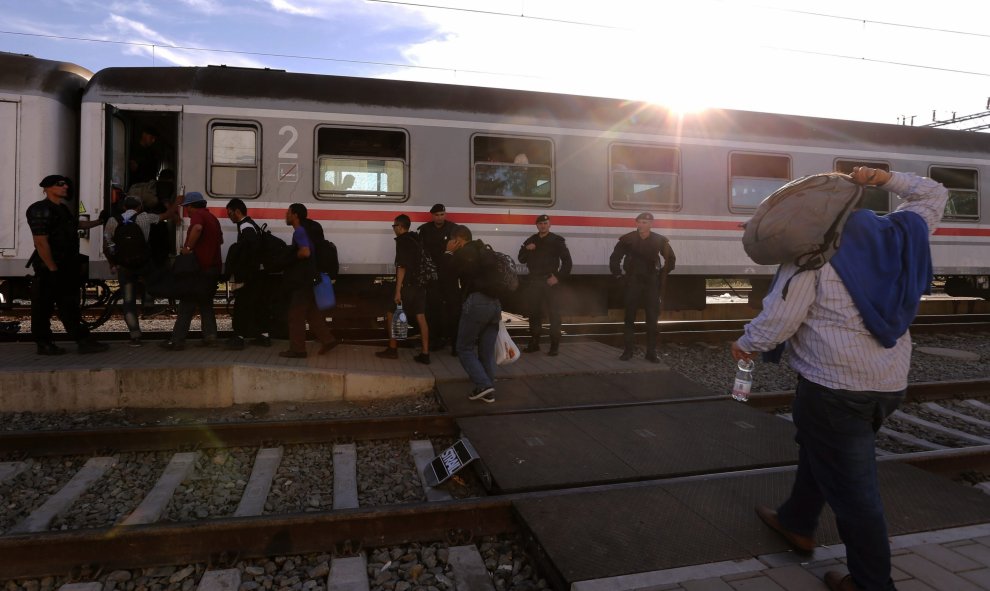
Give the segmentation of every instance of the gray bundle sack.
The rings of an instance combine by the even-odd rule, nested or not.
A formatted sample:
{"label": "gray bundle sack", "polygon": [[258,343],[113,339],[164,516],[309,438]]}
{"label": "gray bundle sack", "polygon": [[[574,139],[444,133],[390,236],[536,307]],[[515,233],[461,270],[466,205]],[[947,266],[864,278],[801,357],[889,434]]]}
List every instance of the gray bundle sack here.
{"label": "gray bundle sack", "polygon": [[750,220],[744,223],[743,246],[748,256],[756,263],[766,265],[793,263],[802,270],[818,269],[824,265],[838,249],[842,230],[849,216],[859,201],[864,188],[852,182],[850,176],[839,173],[826,173],[807,176],[788,183],[763,200]]}

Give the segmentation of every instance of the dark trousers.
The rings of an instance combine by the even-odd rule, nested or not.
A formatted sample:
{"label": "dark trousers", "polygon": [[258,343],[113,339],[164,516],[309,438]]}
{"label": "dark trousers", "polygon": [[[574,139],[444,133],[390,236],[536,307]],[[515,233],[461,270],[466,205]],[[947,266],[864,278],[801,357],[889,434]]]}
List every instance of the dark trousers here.
{"label": "dark trousers", "polygon": [[659,311],[659,277],[655,275],[627,275],[626,280],[624,302],[625,306],[624,329],[624,345],[626,350],[632,350],[634,346],[634,334],[636,313],[639,308],[643,308],[645,313],[645,323],[647,346],[647,353],[655,352],[656,348]]}
{"label": "dark trousers", "polygon": [[171,339],[173,343],[180,344],[184,343],[193,317],[198,309],[201,320],[201,333],[204,341],[215,340],[217,336],[217,326],[214,307],[214,300],[220,275],[219,270],[214,268],[202,271],[196,282],[203,287],[193,295],[186,296],[179,299],[176,321],[173,330]]}
{"label": "dark trousers", "polygon": [[239,289],[235,293],[232,317],[232,328],[235,335],[245,338],[256,338],[269,331],[272,312],[268,295],[270,283],[267,277],[257,277],[248,281]]}
{"label": "dark trousers", "polygon": [[448,277],[441,271],[440,279],[426,289],[425,313],[430,336],[432,342],[441,343],[448,340],[452,346],[458,333],[458,324],[461,312],[461,295],[456,277]]}
{"label": "dark trousers", "polygon": [[41,344],[52,342],[51,317],[55,310],[66,332],[72,339],[79,341],[88,337],[88,330],[81,326],[81,311],[79,270],[71,265],[61,265],[58,271],[53,272],[44,267],[35,267],[35,273],[31,286],[31,304],[32,334],[36,343]]}
{"label": "dark trousers", "polygon": [[529,310],[529,329],[532,343],[538,343],[542,333],[542,327],[543,307],[546,306],[549,319],[549,329],[551,346],[556,347],[559,343],[561,336],[561,320],[559,294],[559,283],[554,286],[547,285],[546,278],[534,277],[530,279],[527,296],[527,302]]}
{"label": "dark trousers", "polygon": [[306,352],[306,323],[317,339],[323,345],[328,345],[334,341],[334,337],[325,319],[325,314],[317,308],[315,298],[311,286],[293,290],[290,301],[288,316],[288,327],[290,346],[290,350],[297,352]]}
{"label": "dark trousers", "polygon": [[864,590],[892,590],[890,551],[883,505],[880,497],[875,454],[875,435],[883,420],[898,407],[905,392],[860,392],[830,389],[800,378],[793,407],[793,417],[797,432],[795,439],[800,447],[798,468],[790,497],[778,510],[779,521],[784,528],[810,537],[817,528],[820,514],[826,501],[835,513],[839,533],[846,547],[849,571],[855,583]]}
{"label": "dark trousers", "polygon": [[[132,270],[122,267],[117,267],[117,274],[122,294],[122,300],[121,305],[126,326],[128,327],[130,336],[134,338],[139,338],[141,334],[137,304],[137,295],[140,290],[142,281],[147,274],[144,270]],[[146,304],[147,295],[142,302]]]}

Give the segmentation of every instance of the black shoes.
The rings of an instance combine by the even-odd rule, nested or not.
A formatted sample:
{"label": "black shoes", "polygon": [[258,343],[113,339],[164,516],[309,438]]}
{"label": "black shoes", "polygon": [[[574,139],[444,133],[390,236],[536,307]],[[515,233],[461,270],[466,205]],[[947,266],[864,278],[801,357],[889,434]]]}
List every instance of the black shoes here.
{"label": "black shoes", "polygon": [[388,347],[381,351],[375,352],[375,356],[380,358],[387,359],[398,359],[398,352],[397,348]]}
{"label": "black shoes", "polygon": [[318,355],[323,355],[328,353],[334,349],[339,343],[339,340],[335,339],[332,342],[322,344],[318,351]]}
{"label": "black shoes", "polygon": [[632,359],[633,355],[633,351],[628,349],[627,349],[620,355],[619,359],[623,361],[627,361]]}
{"label": "black shoes", "polygon": [[138,348],[143,346],[143,343],[140,337],[133,337],[129,339],[129,346],[133,348]]}
{"label": "black shoes", "polygon": [[652,363],[659,363],[660,361],[655,351],[648,351],[645,356],[645,360]]}
{"label": "black shoes", "polygon": [[307,352],[303,351],[295,351],[291,350],[280,351],[278,355],[285,358],[307,358]]}
{"label": "black shoes", "polygon": [[538,352],[540,351],[540,347],[538,343],[531,342],[523,351],[526,353],[531,353]]}
{"label": "black shoes", "polygon": [[159,346],[164,349],[170,351],[181,351],[185,349],[185,344],[168,340],[169,341],[161,342]]}
{"label": "black shoes", "polygon": [[91,354],[103,352],[109,350],[109,345],[90,339],[88,339],[78,342],[78,354]]}
{"label": "black shoes", "polygon": [[420,353],[413,357],[414,361],[421,364],[428,365],[431,363],[430,359],[430,355],[427,353]]}
{"label": "black shoes", "polygon": [[559,343],[557,342],[551,342],[550,348],[548,352],[547,353],[548,356],[558,356],[559,352]]}
{"label": "black shoes", "polygon": [[487,403],[491,403],[495,402],[494,394],[495,390],[493,386],[487,387],[477,387],[473,389],[472,393],[468,396],[469,400],[480,400]]}
{"label": "black shoes", "polygon": [[258,337],[254,338],[249,341],[251,345],[263,347],[270,347],[272,343],[270,337],[265,335],[263,335]]}
{"label": "black shoes", "polygon": [[61,355],[66,353],[66,349],[58,346],[50,342],[45,343],[37,343],[37,355],[54,356]]}

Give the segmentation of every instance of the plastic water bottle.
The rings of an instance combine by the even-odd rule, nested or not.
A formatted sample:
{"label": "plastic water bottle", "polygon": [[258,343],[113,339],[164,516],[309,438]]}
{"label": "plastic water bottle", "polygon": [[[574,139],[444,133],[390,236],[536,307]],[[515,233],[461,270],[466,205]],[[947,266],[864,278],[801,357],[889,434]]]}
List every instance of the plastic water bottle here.
{"label": "plastic water bottle", "polygon": [[392,329],[392,338],[399,340],[406,339],[408,332],[408,323],[406,314],[403,309],[401,304],[398,304],[393,316]]}
{"label": "plastic water bottle", "polygon": [[748,399],[751,391],[753,379],[753,372],[755,364],[752,360],[744,359],[740,359],[737,364],[737,371],[734,382],[732,392],[732,399],[745,403]]}

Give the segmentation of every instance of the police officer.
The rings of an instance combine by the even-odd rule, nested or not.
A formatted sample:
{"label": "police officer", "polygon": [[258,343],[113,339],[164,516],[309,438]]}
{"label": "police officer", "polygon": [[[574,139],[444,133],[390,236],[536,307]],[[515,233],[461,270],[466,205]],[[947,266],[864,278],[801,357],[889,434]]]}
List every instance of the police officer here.
{"label": "police officer", "polygon": [[54,344],[50,321],[52,312],[56,310],[67,334],[77,342],[79,354],[107,351],[108,345],[92,340],[87,329],[81,324],[80,287],[79,229],[87,229],[100,225],[101,220],[79,221],[77,212],[67,200],[70,180],[62,175],[48,175],[40,182],[45,198],[29,206],[25,214],[32,233],[35,250],[29,261],[34,271],[32,286],[32,332],[39,355],[62,355],[66,350]]}
{"label": "police officer", "polygon": [[519,251],[518,260],[527,265],[529,271],[528,278],[527,301],[529,309],[530,343],[523,351],[528,352],[539,352],[542,321],[542,306],[546,304],[550,320],[550,348],[547,355],[557,356],[561,334],[560,297],[560,281],[570,274],[572,263],[571,257],[564,238],[550,231],[550,217],[544,214],[536,218],[537,233],[526,239]]}
{"label": "police officer", "polygon": [[447,242],[453,238],[453,232],[459,225],[447,219],[444,203],[436,203],[430,210],[432,220],[419,226],[417,231],[424,250],[438,267],[438,280],[427,287],[426,296],[425,312],[431,338],[431,350],[438,350],[449,344],[453,354],[456,354],[455,342],[458,328],[458,321],[460,314],[461,300],[457,277],[453,274],[448,265],[442,264]]}
{"label": "police officer", "polygon": [[647,211],[636,217],[636,230],[620,237],[610,258],[610,269],[613,276],[621,278],[625,271],[625,307],[624,350],[619,359],[626,361],[632,358],[634,347],[634,326],[637,309],[643,307],[645,315],[647,342],[646,360],[655,363],[659,362],[656,351],[656,347],[660,297],[660,284],[675,266],[675,255],[667,238],[651,231],[654,216]]}

